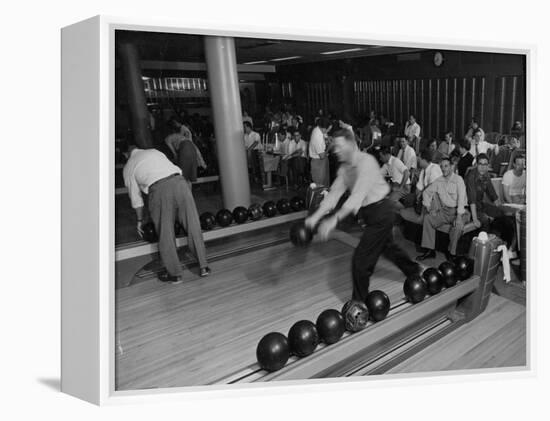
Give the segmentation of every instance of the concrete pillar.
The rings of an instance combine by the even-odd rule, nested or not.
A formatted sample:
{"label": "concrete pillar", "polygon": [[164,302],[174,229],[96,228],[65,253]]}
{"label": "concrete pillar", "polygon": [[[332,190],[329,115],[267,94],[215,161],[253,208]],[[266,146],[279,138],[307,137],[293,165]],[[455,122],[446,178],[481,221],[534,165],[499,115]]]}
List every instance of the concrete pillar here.
{"label": "concrete pillar", "polygon": [[140,62],[136,46],[131,43],[121,43],[119,50],[128,96],[132,127],[134,136],[134,141],[137,146],[144,149],[153,147],[153,141],[149,125],[150,123],[148,110],[147,108],[141,69]]}
{"label": "concrete pillar", "polygon": [[244,148],[241,106],[234,39],[230,37],[204,36],[204,42],[211,104],[212,108],[222,191],[224,207],[231,210],[238,206],[250,206],[250,185],[248,175],[246,153]]}

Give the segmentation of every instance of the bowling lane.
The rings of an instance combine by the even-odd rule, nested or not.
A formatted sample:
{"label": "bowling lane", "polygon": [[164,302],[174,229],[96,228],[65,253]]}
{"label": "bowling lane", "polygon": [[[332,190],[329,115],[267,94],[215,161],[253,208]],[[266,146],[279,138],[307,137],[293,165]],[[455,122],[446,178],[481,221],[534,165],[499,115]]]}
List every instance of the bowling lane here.
{"label": "bowling lane", "polygon": [[[255,346],[263,335],[271,331],[279,331],[286,334],[293,323],[301,319],[315,320],[320,311],[329,308],[339,309],[351,295],[351,282],[350,265],[353,249],[351,245],[335,239],[326,243],[314,244],[308,248],[295,248],[288,242],[212,262],[213,276],[203,279],[199,279],[179,285],[166,285],[153,280],[117,290],[116,297],[116,309],[117,339],[121,348],[116,358],[116,388],[120,390],[199,385],[208,384],[255,363]],[[381,258],[371,283],[373,289],[383,289],[394,303],[401,300],[403,275],[390,263]]]}
{"label": "bowling lane", "polygon": [[504,367],[518,367],[526,365],[526,316],[525,307],[492,293],[487,309],[473,321],[465,325],[429,346],[407,360],[390,369],[387,373],[407,373]]}

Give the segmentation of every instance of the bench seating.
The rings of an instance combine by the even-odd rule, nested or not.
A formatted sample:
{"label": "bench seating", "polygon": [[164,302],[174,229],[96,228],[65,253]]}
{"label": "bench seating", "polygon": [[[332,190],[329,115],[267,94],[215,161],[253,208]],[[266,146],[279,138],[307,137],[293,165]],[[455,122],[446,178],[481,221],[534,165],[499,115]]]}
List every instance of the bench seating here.
{"label": "bench seating", "polygon": [[[422,234],[422,216],[417,214],[414,210],[414,208],[404,208],[406,209],[401,209],[400,214],[404,221],[404,233],[405,238],[418,244],[421,244]],[[463,254],[467,253],[472,239],[477,234],[478,230],[472,222],[470,222],[466,224],[465,223],[464,232],[458,243],[457,250],[457,254]],[[448,249],[449,239],[448,233],[449,233],[451,226],[450,224],[444,224],[436,230],[436,250],[443,252]]]}

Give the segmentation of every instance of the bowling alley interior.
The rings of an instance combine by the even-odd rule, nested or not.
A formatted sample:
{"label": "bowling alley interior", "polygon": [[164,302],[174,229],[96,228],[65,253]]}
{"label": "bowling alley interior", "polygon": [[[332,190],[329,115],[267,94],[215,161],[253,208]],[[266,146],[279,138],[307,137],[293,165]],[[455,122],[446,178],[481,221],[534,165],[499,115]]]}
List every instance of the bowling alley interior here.
{"label": "bowling alley interior", "polygon": [[[115,390],[120,391],[193,386],[240,385],[335,378],[368,379],[390,374],[433,373],[468,373],[484,370],[510,371],[528,368],[527,183],[527,54],[503,51],[473,51],[323,40],[313,41],[287,35],[261,37],[116,30],[114,67],[115,325]],[[360,212],[341,219],[327,238],[303,223],[329,196],[342,167],[334,139],[351,132],[354,150],[375,162],[389,194],[383,199],[392,205],[392,239],[421,269],[417,275],[407,275],[382,252],[370,274],[369,296],[364,300],[353,299],[352,258],[372,222]],[[433,187],[451,178],[456,181],[445,196]],[[451,209],[462,218],[440,219],[442,209]],[[336,205],[338,210],[354,192],[347,190]]]}

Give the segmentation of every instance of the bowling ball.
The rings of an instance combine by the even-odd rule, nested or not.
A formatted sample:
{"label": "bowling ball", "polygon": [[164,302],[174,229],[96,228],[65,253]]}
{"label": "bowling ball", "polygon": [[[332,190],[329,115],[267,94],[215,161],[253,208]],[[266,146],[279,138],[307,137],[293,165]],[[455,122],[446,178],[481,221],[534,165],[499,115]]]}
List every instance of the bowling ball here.
{"label": "bowling ball", "polygon": [[345,330],[345,322],[341,313],[333,309],[329,309],[322,312],[318,317],[316,323],[317,330],[321,339],[328,345],[335,343],[341,338]]}
{"label": "bowling ball", "polygon": [[429,294],[433,295],[438,294],[441,290],[443,286],[443,277],[439,270],[435,268],[428,268],[423,272],[422,276],[425,281],[427,285],[427,290]]}
{"label": "bowling ball", "polygon": [[444,285],[447,287],[451,287],[455,285],[457,281],[454,264],[448,261],[445,261],[440,264],[439,268],[438,268],[442,275]]}
{"label": "bowling ball", "polygon": [[249,219],[255,221],[261,219],[261,218],[263,214],[261,205],[257,204],[252,204],[248,209],[248,213]]}
{"label": "bowling ball", "polygon": [[454,261],[456,274],[459,280],[465,280],[472,276],[474,263],[472,259],[471,259],[466,256],[457,256]]}
{"label": "bowling ball", "polygon": [[348,300],[342,308],[341,313],[344,319],[346,329],[351,332],[356,332],[361,330],[365,328],[367,324],[369,316],[369,312],[367,306],[363,302],[356,300]]}
{"label": "bowling ball", "polygon": [[150,221],[142,225],[143,233],[143,239],[148,242],[152,243],[158,241],[158,237],[153,222]]}
{"label": "bowling ball", "polygon": [[276,205],[278,212],[283,215],[287,214],[291,212],[291,206],[289,201],[288,200],[288,199],[283,198],[279,200]]}
{"label": "bowling ball", "polygon": [[319,336],[315,324],[307,320],[302,320],[295,323],[290,329],[288,333],[288,340],[290,348],[290,352],[299,357],[304,357],[313,353],[319,343]]}
{"label": "bowling ball", "polygon": [[290,205],[293,211],[299,211],[304,209],[305,207],[305,200],[302,198],[298,196],[296,196],[290,199]]}
{"label": "bowling ball", "polygon": [[276,215],[277,211],[277,209],[275,203],[272,201],[268,201],[264,203],[263,208],[263,214],[267,217],[272,217]]}
{"label": "bowling ball", "polygon": [[304,247],[310,244],[313,238],[313,234],[311,230],[305,226],[304,221],[300,221],[293,224],[290,229],[290,240],[295,246]]}
{"label": "bowling ball", "polygon": [[427,285],[423,278],[419,275],[415,274],[407,277],[404,283],[403,289],[405,296],[408,300],[414,304],[422,301],[425,297],[427,293]]}
{"label": "bowling ball", "polygon": [[245,207],[239,206],[233,210],[232,216],[236,223],[241,224],[247,221],[248,219],[248,211]]}
{"label": "bowling ball", "polygon": [[290,350],[287,337],[280,333],[276,332],[272,332],[264,336],[257,345],[256,354],[258,363],[262,369],[272,372],[281,369],[285,365],[289,358],[290,354]]}
{"label": "bowling ball", "polygon": [[390,301],[388,296],[382,291],[378,290],[374,290],[369,293],[365,301],[370,315],[370,317],[373,321],[377,322],[385,319],[390,309]]}
{"label": "bowling ball", "polygon": [[200,222],[202,230],[206,231],[210,230],[214,227],[216,223],[216,219],[214,215],[209,212],[205,212],[200,215]]}
{"label": "bowling ball", "polygon": [[216,220],[218,224],[222,227],[226,227],[230,225],[232,223],[233,219],[232,213],[230,211],[226,209],[221,209],[216,215]]}

